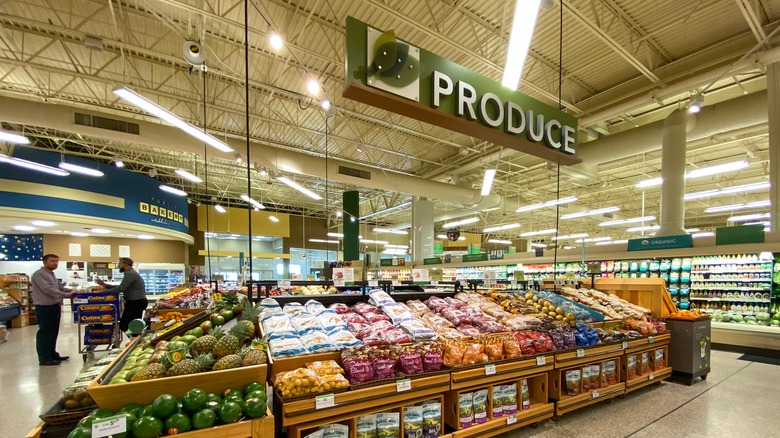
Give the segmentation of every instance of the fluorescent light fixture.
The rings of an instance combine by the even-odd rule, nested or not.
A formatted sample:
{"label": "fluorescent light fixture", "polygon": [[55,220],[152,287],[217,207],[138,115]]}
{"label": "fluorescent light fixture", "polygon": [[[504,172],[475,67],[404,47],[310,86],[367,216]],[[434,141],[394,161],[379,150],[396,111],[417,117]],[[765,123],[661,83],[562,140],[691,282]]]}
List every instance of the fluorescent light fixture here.
{"label": "fluorescent light fixture", "polygon": [[567,203],[574,202],[577,200],[577,196],[572,196],[549,201],[543,203],[539,203],[525,206],[519,208],[515,211],[518,213],[531,211],[539,209]]}
{"label": "fluorescent light fixture", "polygon": [[753,183],[729,187],[721,189],[716,189],[689,193],[684,196],[684,200],[692,200],[728,194],[755,191],[766,189],[770,187],[770,181],[762,181],[764,182]]}
{"label": "fluorescent light fixture", "polygon": [[698,238],[715,236],[715,232],[710,232],[712,231],[708,232],[702,232],[696,233],[691,235],[692,238]]}
{"label": "fluorescent light fixture", "polygon": [[630,232],[639,232],[656,230],[660,229],[660,225],[654,225],[652,226],[644,226],[629,228],[625,231]]}
{"label": "fluorescent light fixture", "polygon": [[360,243],[373,244],[380,244],[385,245],[389,243],[388,241],[378,240],[364,239],[360,239]]}
{"label": "fluorescent light fixture", "polygon": [[39,220],[35,220],[31,222],[33,225],[43,227],[48,227],[56,225],[55,223],[49,221]]}
{"label": "fluorescent light fixture", "polygon": [[383,254],[400,255],[404,255],[406,254],[406,250],[400,249],[384,249],[386,250],[382,251]]}
{"label": "fluorescent light fixture", "polygon": [[488,239],[487,242],[490,243],[500,244],[511,245],[513,242],[510,240],[492,239]]}
{"label": "fluorescent light fixture", "polygon": [[496,168],[485,169],[481,191],[481,196],[486,196],[490,194],[492,186],[496,173]]}
{"label": "fluorescent light fixture", "polygon": [[559,216],[561,220],[590,216],[608,213],[619,211],[621,207],[615,206],[611,206],[613,207],[608,207],[597,209],[582,212],[572,213]]}
{"label": "fluorescent light fixture", "polygon": [[360,220],[363,220],[368,218],[402,209],[410,205],[411,205],[411,201],[407,201],[407,202],[402,203],[392,207],[362,216],[361,215]]}
{"label": "fluorescent light fixture", "polygon": [[400,235],[408,235],[408,232],[404,230],[398,230],[382,228],[375,228],[374,227],[373,232],[378,233],[384,233]]}
{"label": "fluorescent light fixture", "polygon": [[9,132],[4,131],[0,131],[0,141],[3,141],[16,144],[29,144],[30,142],[28,138],[24,136],[17,134]]}
{"label": "fluorescent light fixture", "polygon": [[704,211],[706,213],[714,213],[727,212],[737,210],[768,207],[771,205],[771,201],[767,200],[762,201],[758,201],[742,204],[743,203],[720,206],[706,208]]}
{"label": "fluorescent light fixture", "polygon": [[742,224],[746,226],[749,225],[759,225],[770,226],[770,222],[768,221],[760,221],[756,222],[749,222]]}
{"label": "fluorescent light fixture", "polygon": [[217,235],[217,233],[209,232],[205,232],[204,235],[204,237],[216,237]]}
{"label": "fluorescent light fixture", "polygon": [[265,209],[265,206],[261,203],[251,198],[246,194],[242,194],[241,196],[240,194],[240,198],[246,202],[247,202],[253,206],[257,209]]}
{"label": "fluorescent light fixture", "polygon": [[635,187],[640,188],[647,188],[656,186],[660,186],[664,180],[660,177],[656,177],[658,178],[654,178],[646,180],[641,181],[635,185]]}
{"label": "fluorescent light fixture", "polygon": [[279,50],[283,47],[284,43],[283,40],[280,35],[273,33],[272,32],[269,38],[269,42],[271,46],[274,50]]}
{"label": "fluorescent light fixture", "polygon": [[762,214],[754,214],[734,216],[728,218],[727,221],[730,222],[739,222],[752,221],[762,219],[766,219],[771,217],[770,213],[766,213]]}
{"label": "fluorescent light fixture", "polygon": [[547,244],[539,243],[532,243],[531,242],[530,247],[535,248],[547,248],[548,245]]}
{"label": "fluorescent light fixture", "polygon": [[0,154],[0,163],[6,163],[25,168],[41,172],[58,176],[66,176],[70,174],[68,171],[50,166],[23,159],[12,157],[4,154]]}
{"label": "fluorescent light fixture", "polygon": [[518,228],[521,226],[519,223],[513,223],[509,224],[490,227],[483,229],[483,233],[488,233],[490,232],[506,230]]}
{"label": "fluorescent light fixture", "polygon": [[234,150],[224,142],[185,121],[179,117],[137,93],[125,87],[117,87],[113,91],[117,96],[147,112],[177,127],[188,134],[210,145],[223,152],[231,152]]}
{"label": "fluorescent light fixture", "polygon": [[330,237],[334,237],[343,238],[344,236],[344,234],[342,233],[330,232],[326,235]]}
{"label": "fluorescent light fixture", "polygon": [[94,233],[101,234],[107,234],[111,233],[111,230],[100,228],[93,228],[90,230]]}
{"label": "fluorescent light fixture", "polygon": [[226,209],[219,204],[216,204],[214,207],[217,212],[224,213],[226,212]]}
{"label": "fluorescent light fixture", "polygon": [[629,241],[625,240],[618,240],[614,241],[609,241],[599,242],[595,244],[598,246],[610,245],[617,244],[625,244]]}
{"label": "fluorescent light fixture", "polygon": [[116,159],[115,161],[115,165],[117,168],[121,168],[125,167],[125,165],[123,161],[119,159]]}
{"label": "fluorescent light fixture", "polygon": [[319,200],[323,199],[321,196],[308,189],[304,187],[298,183],[284,176],[278,176],[277,179],[292,188],[293,188],[315,200]]}
{"label": "fluorescent light fixture", "polygon": [[137,236],[138,239],[147,240],[155,239],[153,235],[142,234]]}
{"label": "fluorescent light fixture", "polygon": [[334,244],[338,244],[339,242],[338,240],[334,240],[318,239],[309,239],[309,242],[316,243],[323,243]]}
{"label": "fluorescent light fixture", "polygon": [[640,222],[646,222],[651,221],[657,218],[654,216],[645,216],[641,217],[637,217],[625,219],[615,220],[606,221],[599,223],[599,226],[611,226],[628,224]]}
{"label": "fluorescent light fixture", "polygon": [[203,181],[201,178],[183,169],[178,168],[174,171],[176,174],[192,182],[198,183],[202,183]]}
{"label": "fluorescent light fixture", "polygon": [[700,229],[698,228],[688,228],[690,229],[685,229],[686,232],[691,233],[696,233],[700,231]]}
{"label": "fluorescent light fixture", "polygon": [[442,227],[446,229],[477,222],[480,220],[479,217],[470,217],[472,218],[463,219],[458,221],[450,222],[443,224]]}
{"label": "fluorescent light fixture", "polygon": [[583,242],[587,243],[598,242],[610,241],[613,239],[609,236],[605,236],[601,237],[589,238],[583,239]]}
{"label": "fluorescent light fixture", "polygon": [[12,227],[14,228],[13,229],[17,231],[32,231],[36,230],[36,228],[31,226],[25,225],[16,225]]}
{"label": "fluorescent light fixture", "polygon": [[[442,234],[438,234],[440,235],[435,236],[439,239],[445,240],[449,240],[447,235]],[[467,239],[463,236],[459,236],[458,241],[462,241]]]}
{"label": "fluorescent light fixture", "polygon": [[749,163],[745,160],[741,160],[739,161],[726,163],[692,170],[685,174],[685,178],[696,178],[708,176],[740,170],[749,167]]}
{"label": "fluorescent light fixture", "polygon": [[588,233],[577,233],[575,234],[565,235],[554,237],[551,239],[554,241],[562,240],[575,239],[580,239],[588,237]]}
{"label": "fluorescent light fixture", "polygon": [[307,85],[307,89],[310,94],[315,95],[315,96],[319,94],[320,90],[320,86],[318,82],[316,80],[312,79],[308,81]]}
{"label": "fluorescent light fixture", "polygon": [[69,163],[62,161],[58,167],[72,172],[90,176],[99,177],[105,176],[103,172],[99,170],[77,165],[75,164]]}
{"label": "fluorescent light fixture", "polygon": [[280,221],[276,216],[272,215],[270,215],[269,218],[272,222],[278,223]]}
{"label": "fluorescent light fixture", "polygon": [[541,0],[522,0],[516,2],[512,26],[506,56],[506,63],[502,80],[502,85],[513,90],[517,89],[521,79],[524,62],[530,47],[531,41],[534,31]]}
{"label": "fluorescent light fixture", "polygon": [[573,246],[564,246],[563,249],[566,250],[570,250],[576,248]]}
{"label": "fluorescent light fixture", "polygon": [[80,237],[85,237],[89,236],[89,234],[82,232],[71,232],[70,234],[71,236]]}
{"label": "fluorescent light fixture", "polygon": [[167,185],[160,185],[159,188],[163,191],[179,196],[187,196],[187,193],[183,191]]}
{"label": "fluorescent light fixture", "polygon": [[555,234],[557,231],[557,229],[547,229],[545,230],[533,231],[522,233],[518,236],[522,237],[525,237],[542,235]]}
{"label": "fluorescent light fixture", "polygon": [[403,249],[407,249],[410,247],[407,245],[387,244],[385,244],[386,249],[387,248]]}

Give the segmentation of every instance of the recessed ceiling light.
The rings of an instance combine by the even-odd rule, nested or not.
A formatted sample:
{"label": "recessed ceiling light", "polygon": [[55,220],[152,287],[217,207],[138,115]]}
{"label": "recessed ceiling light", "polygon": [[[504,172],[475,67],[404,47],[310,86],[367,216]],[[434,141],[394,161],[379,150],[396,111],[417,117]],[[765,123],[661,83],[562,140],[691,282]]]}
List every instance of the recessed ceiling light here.
{"label": "recessed ceiling light", "polygon": [[89,234],[81,232],[70,232],[71,236],[80,237],[84,237],[89,236]]}
{"label": "recessed ceiling light", "polygon": [[12,227],[14,228],[13,229],[17,231],[31,231],[36,230],[36,228],[31,226],[25,225],[16,225]]}
{"label": "recessed ceiling light", "polygon": [[100,228],[94,228],[90,230],[94,233],[101,234],[107,234],[111,233],[111,230]]}
{"label": "recessed ceiling light", "polygon": [[307,85],[307,89],[310,94],[314,95],[318,95],[320,91],[320,86],[319,84],[316,80],[312,79],[308,81]]}
{"label": "recessed ceiling light", "polygon": [[271,46],[274,50],[279,50],[283,47],[284,43],[283,40],[280,35],[276,34],[277,33],[272,33],[269,38],[269,42]]}
{"label": "recessed ceiling light", "polygon": [[34,225],[44,227],[48,227],[56,225],[55,223],[49,221],[39,220],[35,220],[31,222]]}
{"label": "recessed ceiling light", "polygon": [[147,240],[154,239],[154,236],[150,235],[143,234],[136,236],[140,239]]}

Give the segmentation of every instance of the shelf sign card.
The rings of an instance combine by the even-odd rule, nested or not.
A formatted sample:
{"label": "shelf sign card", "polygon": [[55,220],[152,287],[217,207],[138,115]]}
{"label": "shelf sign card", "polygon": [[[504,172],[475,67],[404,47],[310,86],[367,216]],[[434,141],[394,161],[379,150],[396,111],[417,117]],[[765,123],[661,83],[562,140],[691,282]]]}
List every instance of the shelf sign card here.
{"label": "shelf sign card", "polygon": [[488,254],[486,253],[483,253],[479,254],[471,254],[463,255],[462,257],[462,261],[465,262],[475,262],[488,261]]}
{"label": "shelf sign card", "polygon": [[496,284],[497,278],[497,273],[494,271],[490,270],[486,270],[484,273],[484,278],[485,284],[490,285]]}
{"label": "shelf sign card", "polygon": [[430,278],[428,269],[412,269],[412,275],[414,283],[422,283],[426,284],[430,282]]}
{"label": "shelf sign card", "polygon": [[123,413],[118,415],[103,418],[99,420],[95,420],[92,425],[92,432],[91,436],[96,438],[103,437],[108,437],[121,434],[127,431],[127,415]]}
{"label": "shelf sign card", "polygon": [[440,257],[434,257],[430,258],[425,258],[423,259],[424,265],[431,265],[442,264],[442,261]]}
{"label": "shelf sign card", "polygon": [[353,284],[355,280],[354,272],[354,268],[333,268],[333,281],[342,281],[347,284]]}
{"label": "shelf sign card", "polygon": [[688,248],[693,247],[692,235],[680,235],[678,236],[651,237],[635,239],[630,239],[628,242],[628,251],[639,251],[665,249]]}
{"label": "shelf sign card", "polygon": [[346,52],[345,97],[456,132],[478,138],[564,165],[572,165],[582,161],[576,157],[577,137],[577,119],[573,116],[479,74],[461,65],[409,44],[396,36],[395,31],[375,29],[351,16],[346,19]]}
{"label": "shelf sign card", "polygon": [[491,250],[489,253],[490,260],[500,260],[504,258],[504,255],[505,251],[503,250]]}

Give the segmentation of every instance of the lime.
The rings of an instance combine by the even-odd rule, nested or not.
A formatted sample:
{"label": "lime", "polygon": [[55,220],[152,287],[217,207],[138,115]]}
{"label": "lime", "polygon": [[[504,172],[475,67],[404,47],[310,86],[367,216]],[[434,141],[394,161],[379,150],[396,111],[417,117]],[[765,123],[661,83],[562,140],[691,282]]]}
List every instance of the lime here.
{"label": "lime", "polygon": [[238,422],[242,416],[242,407],[237,403],[230,401],[225,401],[222,405],[218,411],[218,415],[223,424],[228,424]]}
{"label": "lime", "polygon": [[192,426],[195,430],[208,428],[213,426],[215,422],[216,418],[215,412],[207,408],[208,409],[203,409],[195,413],[192,417]]}
{"label": "lime", "polygon": [[251,382],[244,388],[243,392],[245,395],[257,390],[264,391],[265,391],[265,387],[262,383],[258,382]]}
{"label": "lime", "polygon": [[177,401],[177,406],[176,413],[185,413],[187,412],[184,407],[184,406],[181,400]]}
{"label": "lime", "polygon": [[231,402],[236,404],[240,407],[242,411],[246,406],[246,402],[241,398],[237,396],[233,396],[235,397],[228,397],[224,400],[223,401],[223,405],[228,402]]}
{"label": "lime", "polygon": [[239,388],[229,388],[231,389],[227,389],[223,392],[223,396],[226,397],[230,395],[230,394],[237,393],[237,395],[241,398],[243,398],[243,391]]}
{"label": "lime", "polygon": [[219,408],[221,405],[221,403],[209,401],[209,402],[206,403],[206,407],[204,408],[214,411],[216,414],[216,412]]}
{"label": "lime", "polygon": [[91,438],[92,434],[91,426],[90,428],[80,427],[75,427],[67,436],[67,438]]}
{"label": "lime", "polygon": [[243,411],[246,416],[251,419],[258,418],[265,416],[267,407],[266,405],[266,401],[258,398],[251,398],[246,401],[246,406]]}
{"label": "lime", "polygon": [[206,392],[201,389],[196,388],[189,391],[182,397],[181,401],[186,411],[192,413],[196,412],[204,408],[208,399]]}
{"label": "lime", "polygon": [[154,438],[161,434],[163,430],[163,423],[158,418],[151,416],[144,416],[135,421],[131,429],[134,437],[139,438]]}
{"label": "lime", "polygon": [[88,415],[94,418],[103,418],[108,417],[114,415],[114,413],[111,409],[105,408],[99,408],[94,410]]}
{"label": "lime", "polygon": [[[175,413],[165,420],[164,430],[170,435],[177,433],[183,433],[189,430],[191,425],[190,418],[186,415],[182,413]],[[172,433],[173,429],[176,432]]]}
{"label": "lime", "polygon": [[175,397],[169,394],[162,394],[155,399],[152,403],[152,409],[154,416],[161,419],[165,419],[177,411],[177,401]]}
{"label": "lime", "polygon": [[90,416],[86,416],[77,423],[77,428],[82,427],[87,428],[91,430],[94,417]]}
{"label": "lime", "polygon": [[223,310],[220,314],[224,319],[225,321],[229,321],[234,318],[234,312],[231,310]]}
{"label": "lime", "polygon": [[132,426],[137,420],[138,417],[132,412],[124,412],[124,413],[126,417],[126,428],[127,430],[131,430]]}
{"label": "lime", "polygon": [[138,413],[137,416],[139,418],[145,416],[153,416],[154,414],[153,409],[151,404],[144,406]]}
{"label": "lime", "polygon": [[130,381],[135,374],[141,369],[139,368],[134,368],[130,370],[126,373],[126,375],[125,380]]}
{"label": "lime", "polygon": [[109,381],[109,385],[120,384],[124,383],[128,383],[128,380],[127,380],[123,378],[114,378]]}
{"label": "lime", "polygon": [[215,393],[209,393],[207,396],[207,401],[211,402],[213,401],[214,402],[221,403],[222,399],[223,398],[219,395]]}
{"label": "lime", "polygon": [[256,390],[250,392],[246,394],[245,399],[246,400],[253,398],[260,399],[264,400],[262,401],[267,401],[267,396],[265,392],[260,390]]}

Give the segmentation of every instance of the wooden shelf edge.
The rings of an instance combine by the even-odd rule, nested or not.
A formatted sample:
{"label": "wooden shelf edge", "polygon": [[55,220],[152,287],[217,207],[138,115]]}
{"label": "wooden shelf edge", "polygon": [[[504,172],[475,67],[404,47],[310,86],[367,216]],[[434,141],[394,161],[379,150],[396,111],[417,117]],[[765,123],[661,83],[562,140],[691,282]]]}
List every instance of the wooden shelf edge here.
{"label": "wooden shelf edge", "polygon": [[517,422],[508,426],[506,417],[495,418],[485,423],[452,432],[452,438],[480,437],[489,437],[504,433],[530,424],[542,421],[553,416],[555,408],[554,403],[541,404],[526,411],[519,411],[516,415]]}
{"label": "wooden shelf edge", "polygon": [[599,388],[599,397],[595,398],[592,397],[592,392],[565,398],[556,402],[556,413],[560,415],[600,401],[615,397],[620,395],[625,394],[625,382],[621,382],[604,388]]}
{"label": "wooden shelf edge", "polygon": [[651,384],[660,382],[672,376],[672,370],[670,367],[666,367],[666,368],[658,372],[653,373],[654,377],[653,380],[649,380],[649,375],[643,375],[625,382],[626,386],[626,393],[648,386]]}

